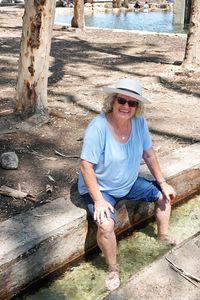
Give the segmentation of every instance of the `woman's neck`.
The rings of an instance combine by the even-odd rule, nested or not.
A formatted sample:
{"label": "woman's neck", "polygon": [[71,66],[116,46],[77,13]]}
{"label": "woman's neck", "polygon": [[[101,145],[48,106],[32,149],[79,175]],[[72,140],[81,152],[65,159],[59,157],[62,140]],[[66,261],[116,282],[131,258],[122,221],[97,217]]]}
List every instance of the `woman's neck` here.
{"label": "woman's neck", "polygon": [[111,129],[112,133],[117,140],[121,142],[125,142],[128,140],[131,130],[131,121],[130,119],[126,120],[116,118],[111,114],[113,113],[110,113],[106,115],[108,122]]}
{"label": "woman's neck", "polygon": [[130,127],[131,122],[129,118],[128,120],[126,119],[120,119],[115,117],[112,113],[108,113],[107,115],[107,119],[109,123],[115,127],[117,129],[122,130],[126,130],[129,125]]}

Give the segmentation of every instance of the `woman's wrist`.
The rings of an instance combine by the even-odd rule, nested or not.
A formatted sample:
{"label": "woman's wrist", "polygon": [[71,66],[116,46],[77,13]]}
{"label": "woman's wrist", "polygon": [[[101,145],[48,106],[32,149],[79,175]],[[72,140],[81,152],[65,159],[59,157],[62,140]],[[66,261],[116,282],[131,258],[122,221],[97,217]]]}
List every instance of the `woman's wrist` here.
{"label": "woman's wrist", "polygon": [[161,186],[168,183],[166,181],[164,178],[162,181],[158,181],[159,186]]}

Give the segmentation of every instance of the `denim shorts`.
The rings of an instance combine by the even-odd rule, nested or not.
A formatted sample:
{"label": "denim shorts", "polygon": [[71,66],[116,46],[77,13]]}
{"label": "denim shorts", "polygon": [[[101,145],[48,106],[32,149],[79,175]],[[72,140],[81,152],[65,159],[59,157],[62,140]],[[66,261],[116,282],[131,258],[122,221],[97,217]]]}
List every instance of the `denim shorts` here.
{"label": "denim shorts", "polygon": [[[138,177],[128,194],[123,197],[119,198],[115,198],[115,197],[103,191],[101,191],[101,193],[104,199],[108,202],[114,207],[115,207],[117,203],[121,200],[139,201],[148,202],[155,202],[159,200],[161,193],[160,188],[156,181],[151,181],[146,179],[142,177]],[[93,218],[94,212],[94,203],[89,193],[85,193],[87,194],[82,195],[88,208],[90,214]],[[114,213],[110,212],[110,216],[116,223],[116,213],[114,210]]]}

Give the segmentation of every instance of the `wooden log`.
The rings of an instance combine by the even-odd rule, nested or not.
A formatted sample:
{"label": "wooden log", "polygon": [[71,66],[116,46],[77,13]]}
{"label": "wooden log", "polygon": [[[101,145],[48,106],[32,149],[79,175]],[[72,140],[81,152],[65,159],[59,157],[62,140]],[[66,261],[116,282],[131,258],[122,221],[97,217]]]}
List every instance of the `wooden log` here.
{"label": "wooden log", "polygon": [[27,198],[28,199],[33,201],[35,200],[34,196],[33,196],[28,193],[20,191],[22,190],[17,190],[4,185],[0,187],[0,194],[3,195],[9,196],[14,198],[21,199]]}
{"label": "wooden log", "polygon": [[0,117],[9,115],[14,113],[15,110],[13,109],[6,109],[2,111],[0,111]]}
{"label": "wooden log", "polygon": [[25,193],[21,191],[13,189],[9,187],[5,186],[1,186],[0,189],[0,194],[12,197],[21,199],[25,198],[28,194],[29,193]]}

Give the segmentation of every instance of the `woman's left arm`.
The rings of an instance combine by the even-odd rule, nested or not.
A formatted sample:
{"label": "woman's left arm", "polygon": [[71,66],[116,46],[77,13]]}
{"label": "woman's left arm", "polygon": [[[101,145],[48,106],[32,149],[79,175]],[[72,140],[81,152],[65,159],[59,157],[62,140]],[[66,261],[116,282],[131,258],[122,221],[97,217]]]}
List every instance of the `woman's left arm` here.
{"label": "woman's left arm", "polygon": [[143,154],[143,158],[149,169],[151,173],[157,182],[160,186],[162,192],[168,201],[172,200],[176,195],[176,194],[172,186],[168,184],[162,174],[160,166],[154,150],[151,146],[151,148],[147,150],[144,150]]}

